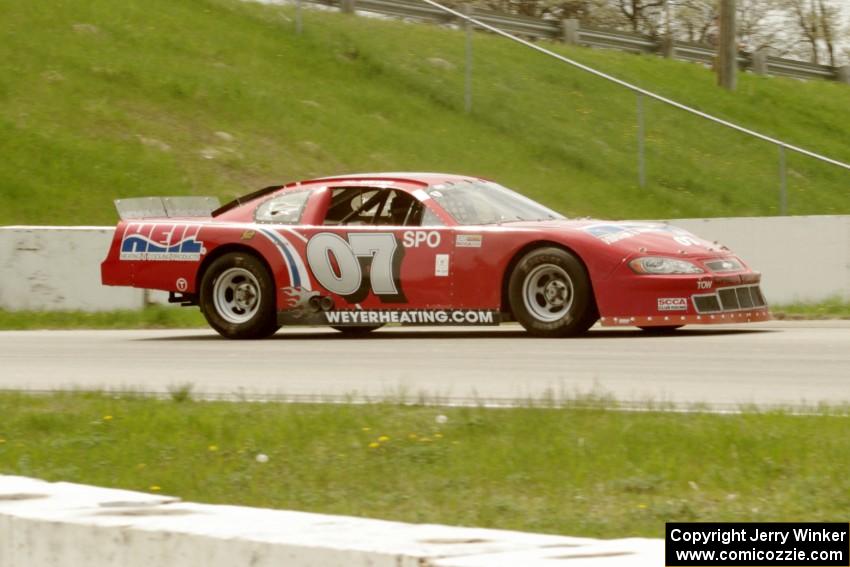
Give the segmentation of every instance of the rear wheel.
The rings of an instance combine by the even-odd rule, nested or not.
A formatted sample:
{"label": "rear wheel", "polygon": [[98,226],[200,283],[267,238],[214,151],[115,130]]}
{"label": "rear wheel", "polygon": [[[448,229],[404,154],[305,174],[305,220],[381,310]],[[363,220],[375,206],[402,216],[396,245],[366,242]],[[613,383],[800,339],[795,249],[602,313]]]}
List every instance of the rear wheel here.
{"label": "rear wheel", "polygon": [[224,337],[234,339],[255,339],[268,337],[276,332],[279,327],[276,321],[275,298],[275,290],[272,276],[261,261],[253,255],[241,252],[227,253],[214,261],[204,273],[201,281],[199,302],[201,310],[211,327]]}
{"label": "rear wheel", "polygon": [[346,335],[353,336],[360,336],[365,335],[369,333],[382,327],[384,325],[363,325],[361,326],[332,326],[331,328],[341,332]]}
{"label": "rear wheel", "polygon": [[532,335],[544,337],[561,337],[578,335],[590,328],[598,318],[589,278],[583,265],[574,255],[560,248],[546,247],[531,251],[522,258],[511,273],[509,284],[509,302],[514,316]]}

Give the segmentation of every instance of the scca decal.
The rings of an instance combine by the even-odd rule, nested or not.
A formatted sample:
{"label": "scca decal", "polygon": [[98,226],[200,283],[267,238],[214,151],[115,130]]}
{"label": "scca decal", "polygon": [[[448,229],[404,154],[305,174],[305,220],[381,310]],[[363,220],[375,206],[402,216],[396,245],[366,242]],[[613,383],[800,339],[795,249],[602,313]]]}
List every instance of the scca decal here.
{"label": "scca decal", "polygon": [[347,241],[335,233],[319,233],[312,237],[307,245],[307,262],[316,280],[327,290],[341,296],[352,304],[364,300],[370,290],[384,303],[403,303],[407,301],[402,289],[400,278],[401,262],[404,255],[404,248],[398,245],[395,235],[391,233],[350,233]]}
{"label": "scca decal", "polygon": [[659,311],[686,311],[688,306],[687,299],[685,298],[659,298],[657,301],[657,307]]}

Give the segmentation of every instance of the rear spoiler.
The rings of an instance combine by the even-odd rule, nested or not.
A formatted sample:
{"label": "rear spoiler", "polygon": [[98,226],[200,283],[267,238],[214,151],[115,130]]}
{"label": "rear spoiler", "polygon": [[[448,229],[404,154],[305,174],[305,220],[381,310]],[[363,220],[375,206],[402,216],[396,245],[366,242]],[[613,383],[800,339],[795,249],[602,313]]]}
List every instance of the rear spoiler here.
{"label": "rear spoiler", "polygon": [[153,218],[188,217],[200,217],[207,218],[212,216],[212,212],[219,207],[219,200],[215,197],[146,197],[142,198],[119,199],[114,201],[117,212],[122,220]]}

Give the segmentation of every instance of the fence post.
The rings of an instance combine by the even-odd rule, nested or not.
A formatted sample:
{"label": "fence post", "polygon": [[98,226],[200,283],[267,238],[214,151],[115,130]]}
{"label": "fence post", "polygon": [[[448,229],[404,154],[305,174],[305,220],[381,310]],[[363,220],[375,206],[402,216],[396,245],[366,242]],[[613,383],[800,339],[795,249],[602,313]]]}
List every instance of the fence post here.
{"label": "fence post", "polygon": [[645,148],[644,140],[645,134],[643,94],[639,93],[637,95],[637,100],[638,140],[638,168],[639,186],[642,188],[646,186]]}
{"label": "fence post", "polygon": [[355,10],[355,0],[341,0],[341,12],[348,14],[354,14]]}
{"label": "fence post", "polygon": [[673,37],[669,35],[665,35],[661,40],[661,52],[663,56],[668,59],[674,58],[675,52],[675,41]]}
{"label": "fence post", "polygon": [[675,42],[673,30],[671,6],[669,0],[662,0],[664,12],[665,32],[662,38],[661,46],[661,50],[664,57],[670,59],[675,58]]}
{"label": "fence post", "polygon": [[786,162],[785,148],[784,145],[779,145],[779,164],[780,186],[780,192],[779,213],[781,217],[787,215],[787,185]]}
{"label": "fence post", "polygon": [[846,84],[850,84],[850,65],[846,65],[836,69],[837,77],[838,81]]}
{"label": "fence post", "polygon": [[736,0],[720,0],[720,40],[718,48],[718,85],[732,92],[736,89],[737,77],[737,43],[736,20]]}
{"label": "fence post", "polygon": [[579,21],[576,19],[565,19],[561,21],[562,27],[562,39],[565,44],[577,45],[579,42]]}
{"label": "fence post", "polygon": [[302,0],[296,0],[295,17],[295,34],[300,35],[302,31],[302,17],[301,13],[302,9]]}
{"label": "fence post", "polygon": [[769,49],[762,47],[752,53],[752,71],[758,75],[768,75],[768,61]]}
{"label": "fence post", "polygon": [[[473,48],[472,44],[473,38],[473,24],[465,19],[466,39],[466,59],[465,88],[464,108],[466,113],[470,113],[472,109],[472,82]],[[473,8],[469,3],[464,6],[464,14],[468,16],[472,16]]]}

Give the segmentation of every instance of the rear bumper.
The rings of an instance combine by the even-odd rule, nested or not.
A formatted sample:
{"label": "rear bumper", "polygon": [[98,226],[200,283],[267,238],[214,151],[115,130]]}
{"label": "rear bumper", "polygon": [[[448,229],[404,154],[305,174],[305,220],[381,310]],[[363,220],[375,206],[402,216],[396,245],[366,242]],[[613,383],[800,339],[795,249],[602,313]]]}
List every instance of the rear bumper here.
{"label": "rear bumper", "polygon": [[101,282],[103,285],[116,286],[133,286],[133,274],[132,267],[126,262],[107,260],[101,263]]}

